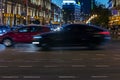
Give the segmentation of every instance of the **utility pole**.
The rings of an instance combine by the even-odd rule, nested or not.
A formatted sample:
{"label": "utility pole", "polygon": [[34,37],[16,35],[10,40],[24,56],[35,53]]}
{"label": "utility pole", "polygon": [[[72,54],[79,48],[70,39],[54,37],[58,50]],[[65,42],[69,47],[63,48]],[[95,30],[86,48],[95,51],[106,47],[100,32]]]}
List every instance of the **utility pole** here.
{"label": "utility pole", "polygon": [[0,24],[4,24],[2,22],[2,9],[3,11],[2,6],[2,0],[0,0]]}

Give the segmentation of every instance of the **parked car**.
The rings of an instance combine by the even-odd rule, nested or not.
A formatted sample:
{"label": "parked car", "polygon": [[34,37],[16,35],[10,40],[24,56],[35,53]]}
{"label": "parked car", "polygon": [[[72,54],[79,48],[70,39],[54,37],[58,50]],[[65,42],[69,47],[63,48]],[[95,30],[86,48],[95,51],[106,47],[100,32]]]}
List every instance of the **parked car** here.
{"label": "parked car", "polygon": [[50,47],[63,46],[69,46],[67,47],[74,46],[83,46],[87,47],[92,48],[92,49],[104,44],[109,42],[111,38],[110,36],[110,32],[105,29],[95,26],[91,25],[77,24],[69,24],[71,25],[67,25],[60,29],[62,30],[59,31],[49,32],[41,34],[40,34],[33,36],[33,41],[32,43],[38,46],[43,48],[44,49],[49,49]]}
{"label": "parked car", "polygon": [[0,42],[6,46],[8,47],[12,46],[16,43],[31,43],[32,41],[32,37],[37,34],[40,34],[45,32],[49,32],[50,30],[50,28],[46,26],[34,25],[26,25],[28,26],[21,27],[17,29],[15,29],[0,36]]}
{"label": "parked car", "polygon": [[11,30],[9,26],[4,25],[0,25],[0,35],[4,35],[2,34],[9,32]]}

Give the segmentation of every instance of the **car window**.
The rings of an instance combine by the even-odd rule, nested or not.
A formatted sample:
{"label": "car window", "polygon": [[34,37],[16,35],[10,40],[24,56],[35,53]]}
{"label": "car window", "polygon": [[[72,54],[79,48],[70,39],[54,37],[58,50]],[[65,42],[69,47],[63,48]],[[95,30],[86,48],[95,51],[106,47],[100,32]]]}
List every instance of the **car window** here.
{"label": "car window", "polygon": [[29,32],[29,28],[27,27],[23,27],[25,28],[21,28],[17,31],[20,32]]}
{"label": "car window", "polygon": [[93,26],[89,26],[87,27],[86,27],[85,31],[90,32],[95,32],[101,30]]}
{"label": "car window", "polygon": [[37,32],[41,31],[41,26],[26,26],[29,27],[29,31],[32,32]]}
{"label": "car window", "polygon": [[37,28],[35,27],[30,27],[30,32],[36,32],[37,30]]}
{"label": "car window", "polygon": [[73,25],[69,25],[63,29],[67,30],[66,31],[74,32],[78,33],[83,32],[85,31],[85,27],[87,26],[84,26],[75,24]]}

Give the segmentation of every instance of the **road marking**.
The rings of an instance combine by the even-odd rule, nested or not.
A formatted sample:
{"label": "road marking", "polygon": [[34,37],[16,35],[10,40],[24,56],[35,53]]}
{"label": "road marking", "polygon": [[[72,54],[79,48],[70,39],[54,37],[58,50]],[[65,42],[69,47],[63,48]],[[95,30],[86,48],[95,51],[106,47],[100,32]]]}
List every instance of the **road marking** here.
{"label": "road marking", "polygon": [[37,61],[47,61],[51,59],[49,59],[34,59]]}
{"label": "road marking", "polygon": [[77,78],[74,76],[58,76],[58,78]]}
{"label": "road marking", "polygon": [[36,61],[32,60],[34,61],[30,60],[25,60],[27,61],[22,61],[27,63],[36,62],[42,62],[40,61]]}
{"label": "road marking", "polygon": [[120,58],[112,58],[115,60],[120,60]]}
{"label": "road marking", "polygon": [[86,56],[89,54],[80,54],[78,55]]}
{"label": "road marking", "polygon": [[71,59],[75,61],[84,60],[82,58],[78,59]]}
{"label": "road marking", "polygon": [[10,63],[14,61],[8,60],[4,61],[5,62],[10,62]]}
{"label": "road marking", "polygon": [[19,78],[19,76],[0,76],[3,78]]}
{"label": "road marking", "polygon": [[95,67],[110,67],[110,65],[95,65]]}
{"label": "road marking", "polygon": [[110,76],[90,76],[93,78],[108,78]]}
{"label": "road marking", "polygon": [[92,60],[103,60],[105,58],[92,58]]}
{"label": "road marking", "polygon": [[94,54],[97,56],[107,56],[104,54]]}
{"label": "road marking", "polygon": [[51,68],[54,67],[52,68],[59,67],[58,65],[57,65],[46,65],[43,67],[47,68]]}
{"label": "road marking", "polygon": [[23,78],[40,78],[40,76],[23,76]]}
{"label": "road marking", "polygon": [[23,68],[33,67],[34,66],[17,66]]}
{"label": "road marking", "polygon": [[118,54],[113,55],[115,56],[119,56],[120,58],[120,55]]}
{"label": "road marking", "polygon": [[0,68],[5,68],[10,66],[0,66]]}
{"label": "road marking", "polygon": [[72,67],[86,67],[86,65],[72,65]]}

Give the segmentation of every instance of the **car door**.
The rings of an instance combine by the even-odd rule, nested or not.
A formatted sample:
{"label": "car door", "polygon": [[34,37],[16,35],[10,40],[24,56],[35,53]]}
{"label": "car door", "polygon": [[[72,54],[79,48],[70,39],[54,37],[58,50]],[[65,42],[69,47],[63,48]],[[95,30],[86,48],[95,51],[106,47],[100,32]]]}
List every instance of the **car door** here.
{"label": "car door", "polygon": [[80,45],[82,42],[81,43],[83,35],[82,32],[83,34],[83,29],[80,25],[76,24],[73,24],[69,26],[69,32],[68,30],[69,34],[69,35],[68,39],[69,38],[68,42],[70,43],[67,44],[72,45],[74,46],[75,45]]}
{"label": "car door", "polygon": [[29,42],[29,27],[24,27],[20,28],[15,32],[14,33],[14,40],[17,42]]}
{"label": "car door", "polygon": [[42,33],[42,28],[39,26],[29,26],[29,32],[27,36],[28,38],[27,37],[28,41],[28,42],[32,42],[33,38],[33,36],[38,34]]}
{"label": "car door", "polygon": [[50,43],[53,45],[61,46],[65,46],[68,45],[69,42],[68,42],[70,39],[70,35],[69,34],[70,32],[65,29],[64,30],[56,31],[50,34],[52,35],[49,36],[50,40],[52,40]]}
{"label": "car door", "polygon": [[93,31],[92,27],[88,25],[77,25],[76,27],[78,28],[75,28],[79,31],[76,31],[76,41],[78,45],[80,44],[81,45],[88,44],[91,39],[91,38]]}
{"label": "car door", "polygon": [[87,40],[88,36],[86,32],[86,26],[84,25],[77,24],[73,24],[68,27],[69,28],[67,37],[68,36],[69,37],[65,40],[68,42],[68,45],[74,45],[72,46],[77,45],[82,45],[84,41],[85,42]]}
{"label": "car door", "polygon": [[76,37],[76,33],[74,33],[74,29],[75,25],[68,25],[65,29],[63,36],[64,34],[64,41],[63,42],[64,44],[69,46],[70,45],[74,45],[75,43]]}
{"label": "car door", "polygon": [[76,34],[76,32],[75,34],[73,30],[74,26],[75,25],[69,25],[65,27],[65,29],[64,27],[62,31],[56,33],[54,37],[54,41],[56,45],[57,44],[64,46],[68,46],[76,44],[76,39],[77,41],[76,37],[77,39]]}

